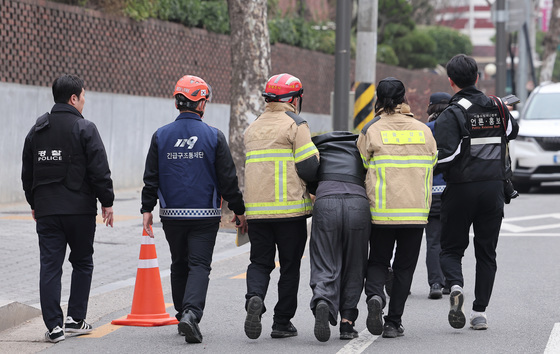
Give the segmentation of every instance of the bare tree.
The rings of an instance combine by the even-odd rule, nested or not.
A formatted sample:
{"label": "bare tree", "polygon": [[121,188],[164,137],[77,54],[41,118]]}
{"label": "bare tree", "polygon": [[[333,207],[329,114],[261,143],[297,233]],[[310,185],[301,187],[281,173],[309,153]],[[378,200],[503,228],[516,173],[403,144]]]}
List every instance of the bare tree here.
{"label": "bare tree", "polygon": [[558,46],[560,43],[560,0],[553,0],[551,15],[548,31],[545,36],[543,42],[544,51],[543,55],[542,66],[540,74],[540,82],[549,81],[551,80],[556,59]]}
{"label": "bare tree", "polygon": [[228,0],[228,6],[231,30],[231,54],[232,66],[231,103],[229,129],[229,144],[237,170],[240,187],[244,191],[245,151],[243,137],[244,133],[250,122],[264,110],[265,102],[261,95],[263,91],[271,69],[269,34],[267,22],[267,0]]}

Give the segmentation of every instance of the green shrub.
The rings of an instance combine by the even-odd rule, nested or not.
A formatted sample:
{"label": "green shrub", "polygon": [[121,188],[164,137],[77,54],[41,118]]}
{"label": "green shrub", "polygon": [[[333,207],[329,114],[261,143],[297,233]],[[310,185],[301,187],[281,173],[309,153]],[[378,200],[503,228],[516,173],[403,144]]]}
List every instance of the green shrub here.
{"label": "green shrub", "polygon": [[432,68],[437,65],[437,61],[434,52],[436,48],[436,44],[434,40],[425,33],[416,30],[409,32],[406,36],[396,39],[393,47],[399,59],[399,66],[411,69],[428,68]]}

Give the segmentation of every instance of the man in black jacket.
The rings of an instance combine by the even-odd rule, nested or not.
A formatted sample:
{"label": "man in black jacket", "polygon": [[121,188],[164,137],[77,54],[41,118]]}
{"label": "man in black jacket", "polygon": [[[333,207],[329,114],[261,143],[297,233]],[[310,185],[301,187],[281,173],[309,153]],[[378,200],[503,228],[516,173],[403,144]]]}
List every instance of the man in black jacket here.
{"label": "man in black jacket", "polygon": [[447,63],[447,72],[450,84],[455,94],[451,99],[449,107],[442,112],[435,123],[435,136],[438,148],[438,160],[437,172],[442,172],[447,185],[442,195],[441,218],[442,228],[440,262],[445,277],[451,288],[448,321],[453,328],[464,328],[466,321],[463,306],[464,300],[463,289],[462,258],[469,243],[469,230],[472,224],[474,231],[474,245],[476,261],[475,297],[470,318],[471,328],[477,330],[489,328],[485,311],[489,303],[497,268],[496,261],[496,250],[504,209],[504,183],[507,177],[506,169],[507,161],[507,142],[517,136],[518,126],[507,110],[502,109],[490,98],[485,95],[475,87],[478,77],[478,68],[475,59],[459,53]]}
{"label": "man in black jacket", "polygon": [[[93,269],[93,244],[96,225],[97,199],[101,202],[103,222],[108,226],[113,226],[113,184],[104,146],[95,124],[84,119],[82,112],[85,101],[84,80],[72,75],[63,75],[54,81],[52,88],[55,104],[50,112],[39,117],[25,139],[23,153],[22,180],[26,198],[31,207],[39,238],[40,256],[40,297],[43,319],[48,330],[44,338],[50,342],[57,342],[65,339],[63,325],[68,333],[86,333],[92,331],[92,326],[85,322]],[[69,257],[73,270],[67,316],[63,324],[63,312],[60,306],[62,268],[67,244],[71,249]]]}

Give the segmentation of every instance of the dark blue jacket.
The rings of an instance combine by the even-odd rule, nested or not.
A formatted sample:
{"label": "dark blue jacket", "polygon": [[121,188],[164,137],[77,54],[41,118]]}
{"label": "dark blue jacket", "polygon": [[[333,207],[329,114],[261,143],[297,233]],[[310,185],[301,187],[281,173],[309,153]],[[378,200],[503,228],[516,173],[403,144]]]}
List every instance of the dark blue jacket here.
{"label": "dark blue jacket", "polygon": [[197,114],[185,112],[180,114],[174,122],[160,128],[154,133],[146,162],[144,177],[145,186],[142,192],[142,211],[152,211],[158,198],[160,202],[160,216],[162,220],[219,220],[221,213],[221,201],[222,195],[229,203],[228,207],[238,215],[244,214],[244,205],[241,192],[238,187],[238,183],[235,167],[225,137],[221,131],[204,123]]}

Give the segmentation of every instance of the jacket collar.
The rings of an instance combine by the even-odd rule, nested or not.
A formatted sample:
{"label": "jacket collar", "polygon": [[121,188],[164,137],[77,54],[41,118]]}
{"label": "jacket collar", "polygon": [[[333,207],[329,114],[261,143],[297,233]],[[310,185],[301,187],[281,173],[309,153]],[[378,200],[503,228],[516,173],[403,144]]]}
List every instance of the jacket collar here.
{"label": "jacket collar", "polygon": [[51,110],[51,114],[58,113],[70,113],[79,116],[80,118],[84,118],[76,108],[71,105],[64,103],[55,103]]}
{"label": "jacket collar", "polygon": [[191,119],[202,120],[202,119],[198,114],[191,112],[183,112],[179,114],[179,115],[176,119],[176,120],[185,119]]}
{"label": "jacket collar", "polygon": [[480,89],[479,91],[473,84],[473,86],[469,86],[464,88],[456,93],[451,99],[450,102],[454,102],[459,100],[464,97],[471,97],[475,95],[477,95],[481,93]]}
{"label": "jacket collar", "polygon": [[284,102],[268,102],[265,107],[265,111],[283,111],[281,112],[289,111],[295,113],[296,113],[296,110],[294,105],[290,103]]}
{"label": "jacket collar", "polygon": [[[414,117],[413,113],[411,113],[411,110],[409,105],[405,103],[401,103],[395,107],[395,113],[393,114],[399,114]],[[381,110],[377,112],[376,111],[376,115],[381,116],[387,116],[389,115],[382,110]]]}

